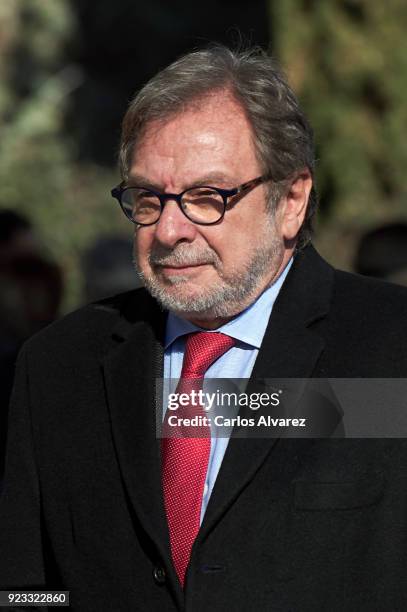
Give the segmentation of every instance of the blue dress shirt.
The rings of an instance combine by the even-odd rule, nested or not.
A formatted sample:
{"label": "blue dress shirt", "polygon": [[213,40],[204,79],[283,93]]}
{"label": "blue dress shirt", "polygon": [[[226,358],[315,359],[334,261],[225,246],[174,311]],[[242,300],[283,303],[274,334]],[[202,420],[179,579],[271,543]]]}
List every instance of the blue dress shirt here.
{"label": "blue dress shirt", "polygon": [[[250,377],[275,301],[292,264],[292,258],[275,283],[265,290],[256,301],[236,317],[214,331],[223,333],[236,339],[236,345],[216,361],[206,372],[205,378],[246,379]],[[178,380],[181,374],[186,334],[198,331],[206,331],[188,321],[170,313],[168,317],[166,328],[164,362],[164,379]],[[225,437],[212,437],[210,454],[201,510],[201,523],[219,471],[229,440]]]}

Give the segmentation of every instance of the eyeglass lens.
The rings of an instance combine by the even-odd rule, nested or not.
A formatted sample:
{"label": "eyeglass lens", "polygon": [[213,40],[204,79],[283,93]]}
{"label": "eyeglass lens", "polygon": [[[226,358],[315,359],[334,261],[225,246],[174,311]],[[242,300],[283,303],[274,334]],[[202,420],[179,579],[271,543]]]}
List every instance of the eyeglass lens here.
{"label": "eyeglass lens", "polygon": [[[187,190],[181,197],[181,205],[184,213],[191,221],[199,223],[213,223],[217,221],[222,217],[224,210],[224,202],[222,196],[216,191],[212,189],[199,187]],[[161,207],[160,200],[154,193],[138,188],[129,188],[124,191],[122,195],[122,205],[126,214],[136,223],[145,224],[150,224],[158,221],[161,213]]]}

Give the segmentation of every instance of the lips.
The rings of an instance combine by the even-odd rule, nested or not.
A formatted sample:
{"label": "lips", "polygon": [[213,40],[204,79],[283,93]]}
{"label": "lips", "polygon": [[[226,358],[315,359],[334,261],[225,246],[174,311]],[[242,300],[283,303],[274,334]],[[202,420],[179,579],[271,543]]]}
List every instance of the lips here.
{"label": "lips", "polygon": [[197,267],[205,265],[210,265],[208,264],[210,263],[206,262],[194,263],[177,264],[177,265],[165,263],[163,264],[159,264],[160,267],[162,267],[174,269],[183,269],[193,267]]}
{"label": "lips", "polygon": [[198,263],[190,264],[190,263],[181,265],[177,263],[176,265],[160,264],[156,269],[158,274],[161,274],[164,278],[167,277],[168,279],[172,278],[176,279],[177,278],[193,278],[202,274],[204,270],[208,265],[207,263]]}
{"label": "lips", "polygon": [[178,260],[180,259],[174,260],[162,258],[152,258],[150,261],[151,264],[158,267],[179,268],[192,267],[196,267],[206,265],[210,265],[214,262],[210,260],[196,260],[190,259]]}

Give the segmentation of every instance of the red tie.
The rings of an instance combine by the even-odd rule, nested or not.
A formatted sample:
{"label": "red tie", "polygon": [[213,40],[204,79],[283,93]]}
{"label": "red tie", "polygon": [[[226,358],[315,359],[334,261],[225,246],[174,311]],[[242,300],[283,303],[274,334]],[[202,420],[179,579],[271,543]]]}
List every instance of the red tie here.
{"label": "red tie", "polygon": [[[181,584],[183,585],[193,543],[199,530],[202,499],[209,458],[211,443],[209,426],[201,426],[188,431],[185,438],[182,433],[171,431],[171,437],[162,437],[162,472],[164,501],[169,530],[171,548],[174,566]],[[201,389],[205,373],[212,364],[235,344],[235,339],[218,332],[199,332],[189,334],[186,343],[181,376],[175,393],[190,393]],[[180,418],[204,415],[203,407],[188,406],[180,407],[173,414]],[[194,435],[200,437],[191,437],[191,431]],[[164,420],[164,428],[168,425]],[[170,413],[168,409],[165,417]]]}

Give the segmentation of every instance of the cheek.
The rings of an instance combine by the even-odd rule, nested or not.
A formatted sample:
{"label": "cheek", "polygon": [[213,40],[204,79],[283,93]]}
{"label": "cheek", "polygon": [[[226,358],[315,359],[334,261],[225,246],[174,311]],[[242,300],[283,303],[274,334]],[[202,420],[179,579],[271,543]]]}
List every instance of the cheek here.
{"label": "cheek", "polygon": [[235,224],[230,226],[221,245],[222,255],[222,260],[237,264],[248,256],[256,243],[256,236],[252,234],[252,229],[249,221],[245,220],[244,222]]}
{"label": "cheek", "polygon": [[254,245],[256,244],[254,240],[250,239],[248,233],[240,228],[235,231],[229,231],[223,242],[219,245],[218,254],[222,262],[224,269],[229,271],[234,269],[238,270],[240,267],[244,266],[249,259]]}

